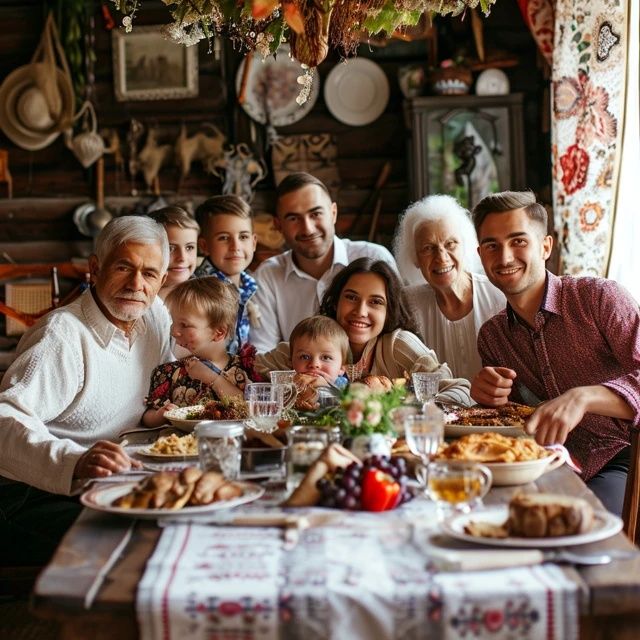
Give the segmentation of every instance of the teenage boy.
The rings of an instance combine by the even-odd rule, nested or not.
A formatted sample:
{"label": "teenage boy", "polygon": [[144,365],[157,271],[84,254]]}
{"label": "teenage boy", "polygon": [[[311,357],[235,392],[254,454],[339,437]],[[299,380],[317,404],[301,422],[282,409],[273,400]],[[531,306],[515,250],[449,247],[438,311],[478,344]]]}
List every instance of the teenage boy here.
{"label": "teenage boy", "polygon": [[196,209],[196,217],[201,229],[198,248],[205,257],[194,273],[195,277],[214,276],[234,286],[239,294],[239,305],[236,329],[229,345],[228,350],[231,355],[238,353],[241,347],[250,341],[254,328],[258,326],[259,318],[258,308],[252,299],[257,289],[256,280],[245,271],[253,259],[257,241],[253,228],[252,212],[248,204],[236,195],[222,195],[209,198]]}

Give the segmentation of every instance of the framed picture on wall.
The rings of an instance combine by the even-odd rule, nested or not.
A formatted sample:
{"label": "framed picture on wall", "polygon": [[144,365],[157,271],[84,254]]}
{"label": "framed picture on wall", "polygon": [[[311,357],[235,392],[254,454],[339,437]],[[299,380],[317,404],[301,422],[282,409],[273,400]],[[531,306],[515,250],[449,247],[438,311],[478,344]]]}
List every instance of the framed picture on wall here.
{"label": "framed picture on wall", "polygon": [[198,95],[198,46],[189,47],[166,40],[161,33],[161,26],[141,26],[128,33],[123,30],[112,30],[114,81],[115,96],[118,101],[131,101],[193,98]]}
{"label": "framed picture on wall", "polygon": [[405,102],[405,116],[410,131],[409,152],[410,196],[415,200],[434,193],[454,195],[464,207],[470,209],[487,194],[510,189],[521,189],[525,187],[525,156],[522,123],[522,93],[496,96],[445,96],[413,98]]}

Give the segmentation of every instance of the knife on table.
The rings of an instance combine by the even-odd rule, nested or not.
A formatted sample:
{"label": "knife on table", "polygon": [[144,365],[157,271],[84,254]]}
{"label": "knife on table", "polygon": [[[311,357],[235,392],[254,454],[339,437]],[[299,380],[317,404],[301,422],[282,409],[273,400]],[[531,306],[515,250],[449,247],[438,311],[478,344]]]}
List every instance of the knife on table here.
{"label": "knife on table", "polygon": [[600,553],[583,554],[561,549],[545,551],[537,549],[515,550],[447,550],[440,548],[431,548],[428,553],[430,562],[441,571],[473,571],[537,565],[547,562],[564,563],[581,566],[594,566],[608,564],[615,560],[628,559],[632,557],[640,558],[640,552],[632,551],[608,551]]}

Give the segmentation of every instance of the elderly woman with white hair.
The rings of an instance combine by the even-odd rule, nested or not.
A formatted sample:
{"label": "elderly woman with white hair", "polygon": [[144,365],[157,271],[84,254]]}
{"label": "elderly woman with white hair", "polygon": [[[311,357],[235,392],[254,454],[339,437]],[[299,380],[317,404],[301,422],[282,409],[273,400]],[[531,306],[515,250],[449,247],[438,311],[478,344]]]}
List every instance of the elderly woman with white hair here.
{"label": "elderly woman with white hair", "polygon": [[492,285],[483,273],[477,251],[477,240],[474,228],[468,214],[453,197],[446,195],[432,195],[413,203],[401,217],[394,241],[394,252],[400,273],[407,285],[404,290],[418,328],[418,336],[438,354],[441,362],[447,362],[454,376],[470,379],[481,369],[481,361],[477,349],[477,334],[483,323],[506,306],[505,296]]}

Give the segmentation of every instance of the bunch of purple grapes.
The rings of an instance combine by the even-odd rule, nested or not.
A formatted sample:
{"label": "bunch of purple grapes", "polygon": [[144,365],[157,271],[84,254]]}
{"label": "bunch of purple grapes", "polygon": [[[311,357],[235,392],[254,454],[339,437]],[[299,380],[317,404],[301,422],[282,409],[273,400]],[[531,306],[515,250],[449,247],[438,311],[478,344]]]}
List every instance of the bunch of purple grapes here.
{"label": "bunch of purple grapes", "polygon": [[408,501],[413,497],[407,485],[408,480],[405,458],[374,455],[368,458],[361,464],[354,462],[344,469],[337,469],[333,474],[327,475],[320,479],[316,485],[321,495],[319,506],[331,508],[338,508],[358,511],[361,507],[360,499],[362,488],[362,480],[366,472],[370,469],[378,469],[391,476],[400,486],[400,498],[397,506]]}

